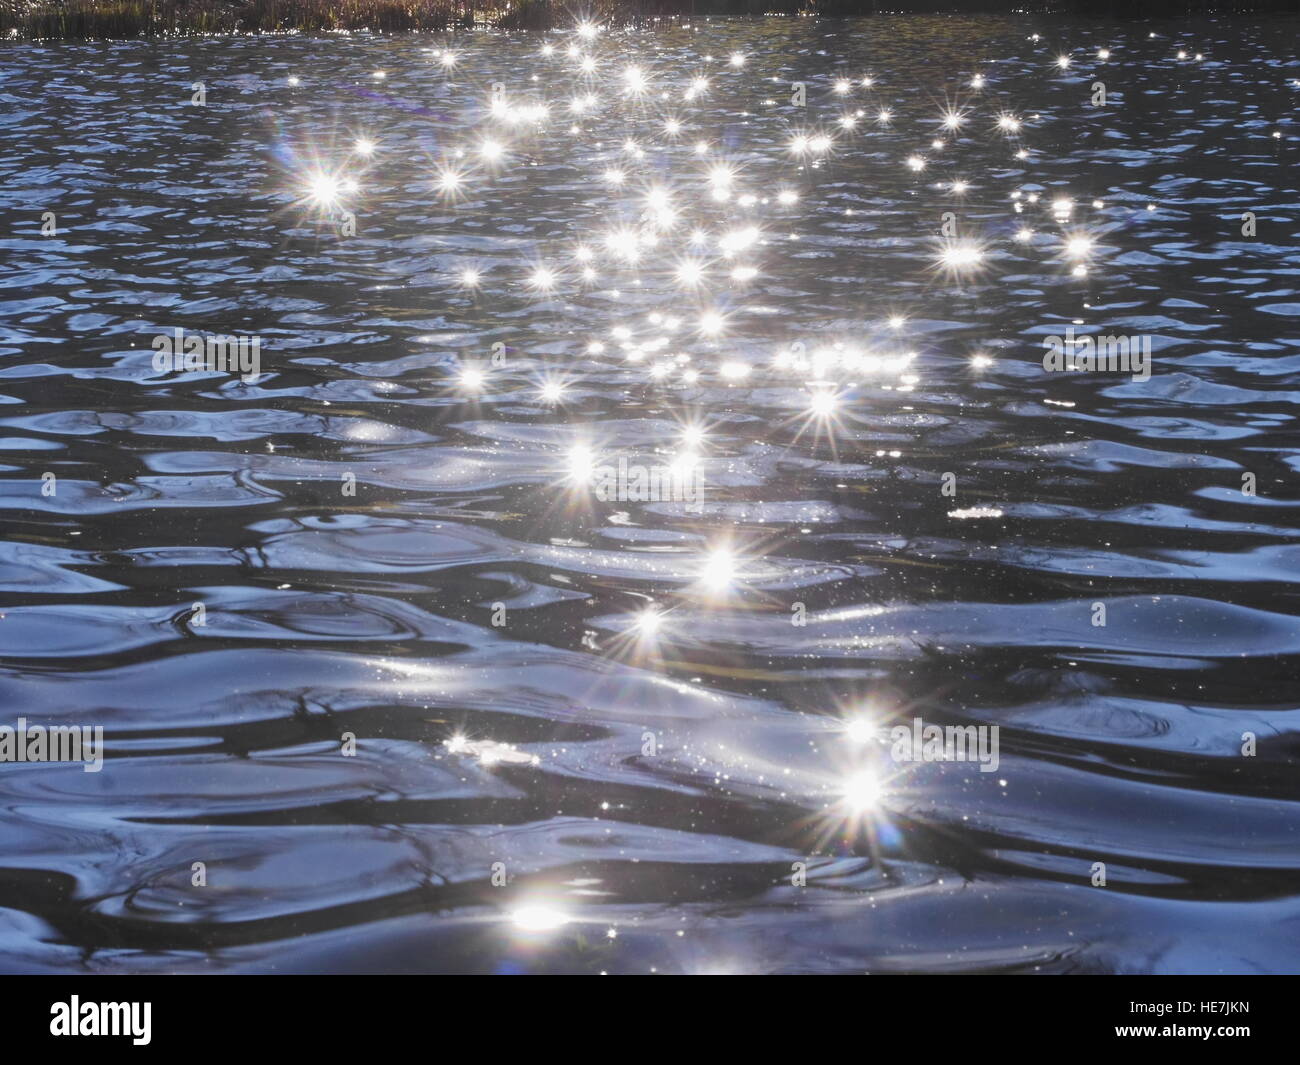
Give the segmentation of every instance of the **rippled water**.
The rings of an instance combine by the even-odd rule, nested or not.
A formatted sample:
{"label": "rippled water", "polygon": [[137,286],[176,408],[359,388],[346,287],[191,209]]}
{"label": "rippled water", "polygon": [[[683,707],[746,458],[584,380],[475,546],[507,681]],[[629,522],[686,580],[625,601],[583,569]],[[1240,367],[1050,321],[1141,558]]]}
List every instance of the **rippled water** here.
{"label": "rippled water", "polygon": [[[457,36],[449,71],[440,38],[289,38],[7,46],[0,59],[3,201],[0,721],[103,726],[107,759],[98,774],[72,763],[0,764],[0,960],[8,971],[1295,971],[1300,910],[1296,708],[1300,355],[1295,138],[1297,20],[1108,25],[1019,19],[898,19],[738,21],[578,40],[597,68],[584,76],[564,34]],[[1152,377],[1043,371],[1044,337],[1074,331],[1150,336]],[[914,720],[1000,727],[1000,764],[894,761],[887,729]],[[151,340],[175,331],[260,337],[261,377],[156,371]],[[665,466],[695,454],[703,500],[599,499],[591,465]]]}

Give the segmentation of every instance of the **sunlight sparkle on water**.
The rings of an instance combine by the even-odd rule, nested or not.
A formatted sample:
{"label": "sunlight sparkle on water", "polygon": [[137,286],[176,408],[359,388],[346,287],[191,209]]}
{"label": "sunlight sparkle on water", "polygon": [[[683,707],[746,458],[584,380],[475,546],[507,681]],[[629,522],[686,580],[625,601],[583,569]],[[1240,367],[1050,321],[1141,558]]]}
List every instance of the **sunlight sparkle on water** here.
{"label": "sunlight sparkle on water", "polygon": [[652,637],[658,633],[663,623],[663,615],[652,606],[648,606],[635,615],[633,624],[636,631],[644,637]]}
{"label": "sunlight sparkle on water", "polygon": [[856,814],[868,813],[877,806],[882,794],[880,782],[874,772],[864,770],[856,773],[845,780],[843,788],[843,797],[850,810]]}
{"label": "sunlight sparkle on water", "polygon": [[595,456],[591,448],[583,444],[575,444],[569,450],[566,456],[566,468],[569,479],[582,483],[590,481],[593,475],[595,464]]}
{"label": "sunlight sparkle on water", "polygon": [[707,337],[713,337],[718,335],[725,329],[725,319],[723,315],[715,311],[710,311],[701,315],[698,328],[700,333]]}
{"label": "sunlight sparkle on water", "polygon": [[949,243],[941,252],[939,258],[939,265],[946,271],[952,273],[959,273],[971,270],[979,266],[983,259],[983,253],[977,245],[967,240],[957,240]]}
{"label": "sunlight sparkle on water", "polygon": [[560,402],[563,398],[567,389],[565,384],[561,380],[551,379],[543,382],[539,388],[539,395],[545,401],[552,404]]}
{"label": "sunlight sparkle on water", "polygon": [[819,389],[811,394],[809,401],[809,410],[814,417],[828,418],[834,415],[839,405],[838,397],[828,389]]}
{"label": "sunlight sparkle on water", "polygon": [[553,931],[569,923],[569,918],[562,912],[553,908],[541,905],[528,905],[513,911],[510,916],[516,929],[526,933],[543,933]]}
{"label": "sunlight sparkle on water", "polygon": [[339,199],[344,190],[343,182],[337,177],[321,172],[316,172],[308,177],[307,188],[308,198],[314,203],[321,206],[329,206],[335,204]]}
{"label": "sunlight sparkle on water", "polygon": [[548,291],[556,285],[557,279],[555,271],[543,266],[538,266],[533,270],[528,279],[529,287],[541,291]]}
{"label": "sunlight sparkle on water", "polygon": [[715,592],[725,591],[733,585],[736,577],[736,566],[734,557],[728,549],[719,547],[714,549],[706,556],[700,572],[700,581],[708,589]]}

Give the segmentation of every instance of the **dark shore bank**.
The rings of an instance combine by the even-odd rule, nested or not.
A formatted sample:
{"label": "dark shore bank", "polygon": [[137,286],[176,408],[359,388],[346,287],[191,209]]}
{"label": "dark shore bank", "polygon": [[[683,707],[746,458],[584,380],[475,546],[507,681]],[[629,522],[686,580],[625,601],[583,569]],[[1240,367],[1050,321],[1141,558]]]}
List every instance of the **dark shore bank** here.
{"label": "dark shore bank", "polygon": [[[274,0],[8,0],[0,5],[0,35],[10,39],[114,39],[205,34],[368,31],[383,33],[438,31],[460,28],[541,29],[566,26],[574,22],[574,5],[546,0]],[[1030,0],[1015,3],[1004,0],[692,0],[686,3],[669,0],[599,0],[580,9],[588,18],[612,25],[681,17],[744,15],[820,16],[843,17],[908,13],[1017,13],[1130,18],[1257,13],[1293,13],[1300,9],[1300,0]]]}

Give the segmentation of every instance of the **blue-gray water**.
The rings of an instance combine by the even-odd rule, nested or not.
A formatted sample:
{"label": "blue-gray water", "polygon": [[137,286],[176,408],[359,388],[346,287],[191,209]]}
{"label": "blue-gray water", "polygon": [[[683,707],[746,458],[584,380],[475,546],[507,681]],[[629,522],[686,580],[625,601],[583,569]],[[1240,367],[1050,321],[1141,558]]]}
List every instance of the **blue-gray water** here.
{"label": "blue-gray water", "polygon": [[[1274,972],[1300,969],[1300,785],[1297,781],[1300,320],[1296,19],[1127,24],[940,18],[736,21],[632,34],[238,39],[6,45],[0,55],[0,445],[0,722],[103,727],[105,764],[0,763],[0,966],[9,971],[894,972]],[[151,341],[176,331],[260,338],[261,377],[156,371]],[[1044,371],[1044,338],[1067,332],[1150,337],[1151,375]],[[898,761],[884,735],[913,722],[999,727],[999,763]],[[589,466],[666,467],[694,454],[702,500],[599,499]]]}

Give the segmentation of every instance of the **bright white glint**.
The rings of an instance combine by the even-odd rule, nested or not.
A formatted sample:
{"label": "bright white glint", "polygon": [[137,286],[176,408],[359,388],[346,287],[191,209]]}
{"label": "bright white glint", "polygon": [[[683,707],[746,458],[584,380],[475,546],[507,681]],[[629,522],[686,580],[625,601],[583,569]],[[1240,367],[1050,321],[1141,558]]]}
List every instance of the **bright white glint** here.
{"label": "bright white glint", "polygon": [[539,905],[531,905],[515,910],[510,916],[515,927],[520,931],[534,933],[552,931],[568,923],[569,918],[559,911]]}
{"label": "bright white glint", "polygon": [[944,268],[954,271],[969,270],[979,265],[983,257],[981,250],[974,244],[962,241],[954,243],[943,249],[940,256],[940,263]]}
{"label": "bright white glint", "polygon": [[704,278],[704,265],[696,261],[688,260],[677,266],[676,275],[678,282],[687,286],[698,285]]}
{"label": "bright white glint", "polygon": [[595,457],[591,449],[585,445],[575,444],[569,450],[566,457],[566,466],[569,477],[576,481],[585,482],[591,479],[595,463]]}
{"label": "bright white glint", "polygon": [[844,800],[855,813],[863,813],[873,809],[877,804],[882,793],[879,782],[874,774],[868,771],[862,771],[851,777],[844,784]]}
{"label": "bright white glint", "polygon": [[543,291],[551,289],[556,284],[556,277],[554,271],[545,267],[537,267],[531,274],[528,281],[529,286]]}
{"label": "bright white glint", "polygon": [[339,197],[341,190],[339,181],[330,175],[318,173],[309,177],[308,188],[309,197],[316,203],[326,205],[334,203]]}
{"label": "bright white glint", "polygon": [[735,580],[735,563],[732,554],[724,548],[713,549],[706,558],[700,574],[701,582],[710,589],[717,591],[726,590]]}
{"label": "bright white glint", "polygon": [[838,397],[829,390],[822,389],[812,393],[809,402],[809,410],[815,417],[826,418],[832,416],[838,407]]}

